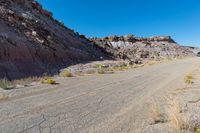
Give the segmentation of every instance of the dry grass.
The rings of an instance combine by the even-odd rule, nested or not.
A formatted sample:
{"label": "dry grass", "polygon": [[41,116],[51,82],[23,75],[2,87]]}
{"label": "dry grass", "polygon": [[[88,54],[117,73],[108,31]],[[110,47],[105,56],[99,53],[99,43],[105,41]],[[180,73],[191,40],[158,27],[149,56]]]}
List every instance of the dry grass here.
{"label": "dry grass", "polygon": [[46,83],[52,85],[53,85],[57,84],[55,80],[51,79],[47,79]]}
{"label": "dry grass", "polygon": [[123,66],[115,66],[109,69],[112,69],[114,71],[122,71],[127,70],[131,68],[131,66],[125,65]]}
{"label": "dry grass", "polygon": [[190,74],[186,76],[184,80],[186,84],[193,84],[193,76]]}
{"label": "dry grass", "polygon": [[102,68],[100,68],[97,70],[98,74],[105,74],[105,70]]}
{"label": "dry grass", "polygon": [[43,78],[47,78],[49,76],[38,77],[40,76],[32,76],[34,77],[23,78],[25,79],[15,80],[11,81],[13,85],[14,83],[16,85],[17,84],[21,85],[25,85],[29,84],[33,82],[38,82],[42,80]]}
{"label": "dry grass", "polygon": [[1,80],[0,81],[0,88],[5,89],[3,90],[8,90],[13,88],[11,85],[11,83],[5,79]]}
{"label": "dry grass", "polygon": [[92,69],[88,70],[87,69],[86,74],[96,74],[96,70]]}
{"label": "dry grass", "polygon": [[69,72],[71,71],[66,69],[62,71],[61,71],[59,75],[62,77],[72,77],[73,76],[71,72]]}
{"label": "dry grass", "polygon": [[95,64],[94,68],[101,69],[105,67],[103,64]]}
{"label": "dry grass", "polygon": [[171,124],[174,128],[174,132],[179,133],[183,131],[188,131],[190,127],[189,118],[185,115],[182,113],[181,114],[181,109],[179,103],[174,99],[170,99],[172,98],[168,99],[169,105],[167,112],[168,114],[168,118],[171,123]]}
{"label": "dry grass", "polygon": [[154,102],[152,102],[151,107],[150,117],[154,120],[154,123],[151,124],[153,124],[169,122],[172,125],[173,129],[172,128],[173,133],[177,133],[188,132],[190,129],[191,125],[189,121],[189,117],[183,112],[182,111],[180,105],[174,98],[170,97],[164,99],[167,103],[166,102],[165,107],[166,107],[164,111],[165,111],[165,114],[163,114],[162,115],[161,110],[158,105]]}
{"label": "dry grass", "polygon": [[161,113],[161,109],[159,108],[158,104],[155,103],[157,102],[152,101],[154,102],[151,102],[150,118],[154,119],[153,120],[153,124],[162,123],[166,122],[165,121],[164,115]]}
{"label": "dry grass", "polygon": [[16,88],[17,85],[20,85],[25,86],[33,82],[38,82],[42,80],[44,78],[48,76],[40,77],[34,76],[36,77],[29,77],[17,80],[13,80],[11,81],[4,79],[0,80],[0,88],[5,89],[3,90],[8,90]]}
{"label": "dry grass", "polygon": [[149,66],[154,65],[160,63],[159,61],[151,60],[153,61],[149,61],[144,64],[147,66]]}
{"label": "dry grass", "polygon": [[194,131],[194,133],[200,133],[200,128],[195,128]]}

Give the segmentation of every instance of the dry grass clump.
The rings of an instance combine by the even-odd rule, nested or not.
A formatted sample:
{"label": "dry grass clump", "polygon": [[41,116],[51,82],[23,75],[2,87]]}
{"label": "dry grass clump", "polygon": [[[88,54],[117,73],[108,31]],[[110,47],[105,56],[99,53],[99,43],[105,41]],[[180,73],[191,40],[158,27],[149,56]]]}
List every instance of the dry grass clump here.
{"label": "dry grass clump", "polygon": [[150,116],[154,121],[153,121],[154,123],[153,124],[169,122],[172,126],[172,131],[175,133],[189,132],[189,131],[191,127],[191,123],[189,121],[189,116],[184,113],[181,109],[180,105],[174,98],[170,97],[168,98],[167,98],[164,100],[168,103],[165,104],[165,114],[162,114],[160,109],[158,105],[154,103],[153,101],[151,105],[152,105],[151,109]]}
{"label": "dry grass clump", "polygon": [[165,121],[165,119],[164,114],[162,114],[160,109],[158,105],[154,102],[152,102],[151,105],[150,117],[153,119],[153,124],[162,123],[166,122]]}
{"label": "dry grass clump", "polygon": [[55,80],[51,79],[47,79],[47,82],[45,83],[52,85],[53,85],[57,84]]}
{"label": "dry grass clump", "polygon": [[102,64],[96,64],[95,67],[97,69],[97,73],[100,74],[105,74],[105,66]]}
{"label": "dry grass clump", "polygon": [[150,66],[160,63],[159,61],[151,60],[153,61],[149,61],[145,63],[146,66]]}
{"label": "dry grass clump", "polygon": [[168,100],[169,104],[168,110],[167,112],[168,114],[168,118],[174,128],[174,132],[178,132],[177,133],[184,131],[189,131],[190,126],[189,119],[185,114],[181,113],[181,109],[179,103],[174,99],[170,99]]}
{"label": "dry grass clump", "polygon": [[114,71],[113,67],[102,65],[104,64],[97,64],[94,66],[95,70],[93,70],[93,73],[104,74],[110,74],[114,73]]}
{"label": "dry grass clump", "polygon": [[192,75],[188,75],[184,78],[186,79],[184,80],[186,84],[193,84],[193,76]]}
{"label": "dry grass clump", "polygon": [[42,78],[40,77],[34,76],[36,77],[29,77],[17,80],[14,80],[10,81],[6,79],[4,79],[0,80],[0,88],[5,89],[3,90],[8,90],[16,88],[18,85],[21,86],[26,86],[31,83],[34,82],[41,81]]}
{"label": "dry grass clump", "polygon": [[194,128],[194,133],[200,133],[200,128]]}
{"label": "dry grass clump", "polygon": [[124,66],[115,66],[111,68],[113,71],[122,71],[130,69],[131,67],[127,65],[122,65]]}
{"label": "dry grass clump", "polygon": [[106,67],[102,64],[95,64],[94,68],[101,69]]}
{"label": "dry grass clump", "polygon": [[17,80],[13,80],[9,81],[10,80],[4,79],[0,80],[0,88],[5,89],[3,90],[7,90],[14,89],[20,87],[24,87],[32,83],[33,82],[37,82],[41,81],[44,77],[40,77],[34,76],[36,77],[29,77]]}
{"label": "dry grass clump", "polygon": [[105,70],[103,69],[99,69],[97,70],[98,74],[105,74]]}
{"label": "dry grass clump", "polygon": [[1,79],[3,80],[0,80],[0,88],[5,89],[3,90],[8,90],[13,88],[13,87],[9,81],[5,79]]}
{"label": "dry grass clump", "polygon": [[10,82],[12,82],[12,84],[17,85],[25,85],[29,84],[33,82],[38,82],[42,80],[44,78],[48,76],[39,77],[37,76],[32,76],[34,77],[29,77],[18,80],[14,80]]}
{"label": "dry grass clump", "polygon": [[47,84],[54,85],[58,84],[55,80],[50,77],[44,77],[43,79],[42,77],[41,83],[43,84]]}
{"label": "dry grass clump", "polygon": [[69,72],[71,71],[66,69],[62,71],[61,71],[59,75],[62,77],[72,77],[73,76],[71,72]]}

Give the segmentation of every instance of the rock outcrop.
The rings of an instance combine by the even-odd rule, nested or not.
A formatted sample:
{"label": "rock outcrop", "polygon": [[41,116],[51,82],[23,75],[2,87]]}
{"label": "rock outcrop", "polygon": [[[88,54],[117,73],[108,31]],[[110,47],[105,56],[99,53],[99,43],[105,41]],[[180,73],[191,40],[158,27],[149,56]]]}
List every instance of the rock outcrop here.
{"label": "rock outcrop", "polygon": [[6,78],[11,79],[22,78],[28,76],[40,75],[44,73],[55,73],[59,69],[67,66],[73,64],[95,60],[99,60],[101,58],[105,56],[105,54],[101,52],[101,50],[96,47],[92,46],[90,42],[85,38],[77,33],[67,28],[61,23],[52,17],[52,13],[43,9],[41,5],[37,2],[33,0],[1,0],[0,3],[0,69],[0,78]]}
{"label": "rock outcrop", "polygon": [[100,47],[115,58],[119,58],[122,59],[127,60],[133,63],[141,63],[146,60],[154,59],[169,58],[183,57],[188,56],[193,56],[195,55],[191,48],[189,47],[181,46],[176,43],[170,36],[161,36],[146,38],[136,37],[133,35],[128,35],[126,36],[113,36],[102,38],[90,38],[89,40],[99,47]]}

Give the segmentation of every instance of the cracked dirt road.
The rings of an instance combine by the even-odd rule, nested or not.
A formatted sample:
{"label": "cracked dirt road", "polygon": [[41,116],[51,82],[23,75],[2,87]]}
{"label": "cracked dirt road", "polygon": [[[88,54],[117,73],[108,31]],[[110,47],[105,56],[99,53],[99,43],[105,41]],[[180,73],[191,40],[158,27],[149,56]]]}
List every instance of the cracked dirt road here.
{"label": "cracked dirt road", "polygon": [[18,90],[13,90],[7,93],[11,96],[4,100],[0,101],[0,133],[50,133],[48,132],[57,133],[91,133],[95,132],[100,133],[118,133],[116,132],[132,133],[139,126],[143,125],[145,120],[148,119],[149,106],[148,102],[153,98],[158,99],[166,94],[166,93],[183,85],[184,76],[193,69],[200,66],[200,58],[189,58],[191,59],[178,60],[146,67],[134,69],[109,75],[96,75],[63,79],[64,78],[58,78],[59,85],[54,86],[44,85],[38,85]]}

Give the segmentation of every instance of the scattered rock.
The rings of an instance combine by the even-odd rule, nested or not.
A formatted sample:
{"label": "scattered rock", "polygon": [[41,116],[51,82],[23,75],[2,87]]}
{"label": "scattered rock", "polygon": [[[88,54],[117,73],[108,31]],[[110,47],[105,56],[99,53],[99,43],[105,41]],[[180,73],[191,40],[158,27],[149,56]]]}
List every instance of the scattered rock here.
{"label": "scattered rock", "polygon": [[139,63],[143,62],[147,60],[157,59],[166,58],[176,58],[190,56],[195,56],[195,55],[192,48],[178,45],[170,36],[159,36],[147,38],[137,37],[133,35],[129,35],[125,36],[111,36],[103,38],[90,38],[89,40],[94,43],[92,44],[101,48],[107,53],[116,58],[127,60],[131,63]]}

